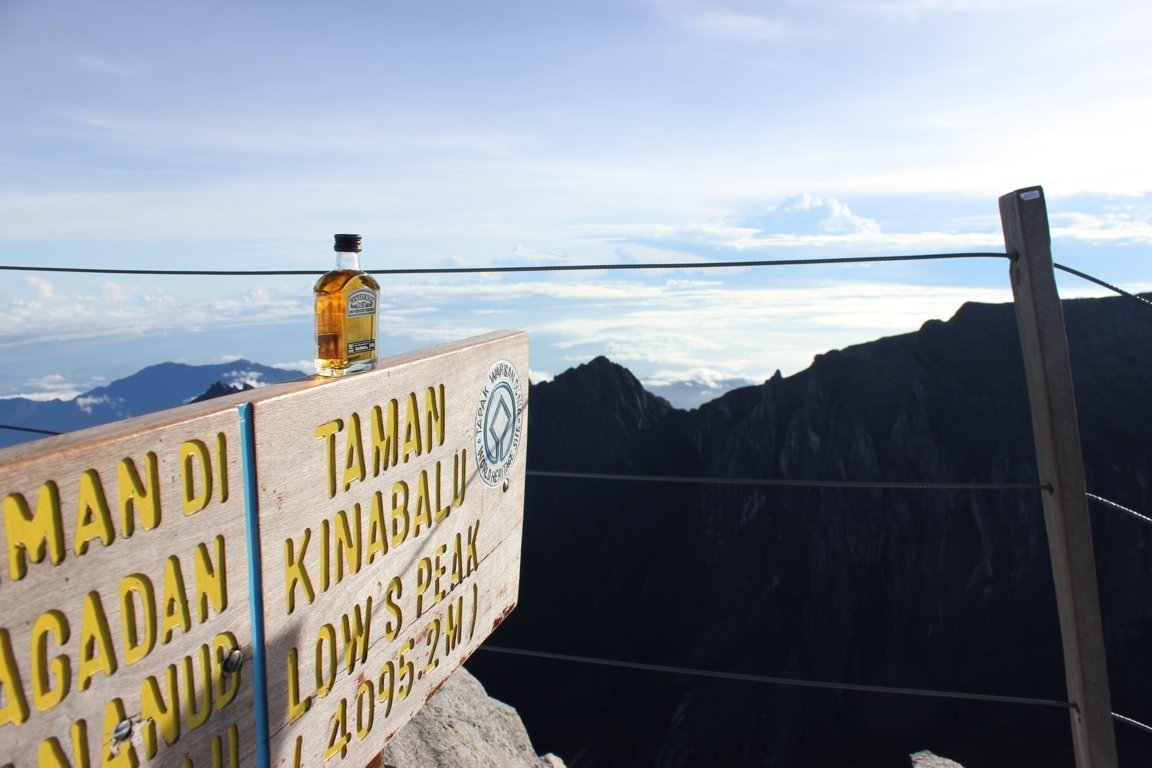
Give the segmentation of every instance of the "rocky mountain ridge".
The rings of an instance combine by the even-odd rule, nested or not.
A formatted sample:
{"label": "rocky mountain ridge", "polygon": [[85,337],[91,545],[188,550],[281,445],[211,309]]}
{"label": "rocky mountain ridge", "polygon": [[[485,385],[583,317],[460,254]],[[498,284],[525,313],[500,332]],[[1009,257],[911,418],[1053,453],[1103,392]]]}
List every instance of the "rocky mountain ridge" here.
{"label": "rocky mountain ridge", "polygon": [[[147,367],[136,373],[66,400],[59,399],[43,401],[19,397],[0,399],[0,424],[61,432],[68,432],[182,405],[201,398],[215,386],[214,396],[250,387],[284,382],[306,376],[303,372],[281,369],[239,359],[228,363],[200,365],[167,362]],[[29,440],[28,433],[0,429],[0,448]]]}
{"label": "rocky mountain ridge", "polygon": [[[1059,631],[1039,491],[770,487],[531,477],[527,491],[521,605],[492,641],[500,645],[610,659],[784,678],[1065,700]],[[737,390],[687,413],[646,392],[629,372],[601,357],[532,388],[529,469],[664,476],[853,481],[1039,484],[1019,345],[1012,305],[965,304],[949,322],[929,321],[919,331],[820,355],[805,372]],[[562,753],[572,766],[803,765],[905,765],[908,754],[927,747],[970,766],[1072,766],[1068,716],[1062,709],[767,685],[479,654],[468,665],[495,695],[518,707],[539,747]],[[1144,426],[1152,397],[1152,312],[1126,298],[1065,301],[1089,491],[1139,510],[1152,508],[1152,436]],[[1095,542],[1115,710],[1142,720],[1152,716],[1147,686],[1152,628],[1152,527],[1114,510],[1093,508]],[[1135,760],[1152,754],[1148,735],[1120,727],[1121,753]]]}

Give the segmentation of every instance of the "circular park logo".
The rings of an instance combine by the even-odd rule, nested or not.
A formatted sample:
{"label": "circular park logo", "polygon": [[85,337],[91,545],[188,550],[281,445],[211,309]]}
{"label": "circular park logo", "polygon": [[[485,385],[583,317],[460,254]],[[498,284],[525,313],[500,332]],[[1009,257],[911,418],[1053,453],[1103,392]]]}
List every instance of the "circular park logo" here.
{"label": "circular park logo", "polygon": [[507,360],[500,360],[492,365],[485,376],[480,398],[475,415],[475,451],[478,473],[485,484],[491,487],[500,486],[505,480],[516,458],[523,432],[524,398],[520,380],[515,366]]}

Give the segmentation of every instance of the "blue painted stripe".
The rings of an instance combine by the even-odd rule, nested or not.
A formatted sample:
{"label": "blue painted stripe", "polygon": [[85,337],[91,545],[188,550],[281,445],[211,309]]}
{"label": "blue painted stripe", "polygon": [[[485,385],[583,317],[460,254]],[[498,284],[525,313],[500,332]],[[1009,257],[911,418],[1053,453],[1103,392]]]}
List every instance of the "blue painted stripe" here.
{"label": "blue painted stripe", "polygon": [[250,402],[239,406],[246,524],[251,623],[252,659],[254,696],[256,752],[258,768],[270,768],[270,755],[267,692],[267,674],[262,581],[262,566],[260,546],[258,488],[256,468],[255,433],[253,408]]}

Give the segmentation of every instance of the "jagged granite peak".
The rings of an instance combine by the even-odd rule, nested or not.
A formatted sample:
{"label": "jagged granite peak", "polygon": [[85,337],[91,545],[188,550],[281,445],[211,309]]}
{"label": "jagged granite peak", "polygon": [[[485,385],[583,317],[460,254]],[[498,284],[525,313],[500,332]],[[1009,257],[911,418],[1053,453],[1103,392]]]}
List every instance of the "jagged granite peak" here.
{"label": "jagged granite peak", "polygon": [[[595,657],[796,679],[1059,699],[1065,696],[1061,646],[1039,490],[917,490],[740,486],[531,477],[526,492],[521,603],[493,640],[496,644]],[[607,360],[560,377],[564,397],[534,386],[530,402],[530,467],[680,476],[910,482],[1038,483],[1023,368],[1013,306],[969,303],[947,321],[929,321],[920,330],[820,355],[806,371],[731,392],[691,412],[656,406]],[[1073,766],[1068,718],[1058,709],[764,685],[483,655],[468,662],[490,691],[519,709],[538,747],[562,753],[571,766],[630,765],[907,765],[908,754],[928,747],[970,766]],[[1064,305],[1089,490],[1138,510],[1152,510],[1152,436],[1142,415],[1152,410],[1152,311],[1126,298],[1065,301]],[[1140,682],[1152,678],[1152,528],[1119,511],[1092,509],[1101,599],[1116,712],[1152,720],[1152,691]],[[1144,733],[1117,728],[1121,754],[1138,763],[1151,752]]]}
{"label": "jagged granite peak", "polygon": [[549,381],[531,385],[529,424],[531,430],[538,411],[549,414],[548,431],[563,437],[559,454],[548,445],[538,450],[534,446],[529,455],[529,465],[539,469],[555,468],[554,462],[563,461],[568,469],[602,468],[607,465],[620,469],[626,465],[620,463],[628,451],[628,440],[658,423],[675,409],[665,400],[649,393],[629,370],[601,356],[568,370]]}
{"label": "jagged granite peak", "polygon": [[191,402],[201,402],[229,395],[251,390],[255,388],[252,384],[246,382],[242,384],[231,384],[221,381],[214,383],[203,393],[192,400]]}

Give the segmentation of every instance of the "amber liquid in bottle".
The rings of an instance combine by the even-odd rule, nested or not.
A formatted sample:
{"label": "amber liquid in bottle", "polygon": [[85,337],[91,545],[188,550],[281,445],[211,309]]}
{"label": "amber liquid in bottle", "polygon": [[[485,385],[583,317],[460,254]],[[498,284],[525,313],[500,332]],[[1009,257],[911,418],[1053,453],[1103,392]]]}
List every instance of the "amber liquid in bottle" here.
{"label": "amber liquid in bottle", "polygon": [[374,368],[377,360],[376,337],[379,284],[371,275],[359,269],[357,253],[339,252],[338,268],[322,276],[314,286],[316,343],[315,365],[317,374],[336,377]]}

